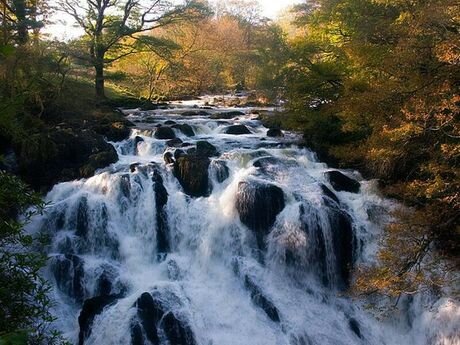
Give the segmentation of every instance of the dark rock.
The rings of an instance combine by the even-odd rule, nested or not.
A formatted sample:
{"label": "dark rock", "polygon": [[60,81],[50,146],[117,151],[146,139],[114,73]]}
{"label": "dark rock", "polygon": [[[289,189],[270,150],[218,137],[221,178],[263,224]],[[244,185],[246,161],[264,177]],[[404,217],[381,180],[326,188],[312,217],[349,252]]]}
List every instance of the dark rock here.
{"label": "dark rock", "polygon": [[157,327],[157,325],[164,313],[160,303],[156,300],[154,300],[151,294],[145,291],[138,299],[136,303],[138,316],[141,322],[142,328],[144,329],[147,339],[153,344],[159,344],[159,337]]}
{"label": "dark rock", "polygon": [[212,119],[231,119],[239,116],[243,116],[246,114],[240,111],[228,111],[230,112],[225,112],[214,114],[213,114],[209,117]]}
{"label": "dark rock", "polygon": [[191,137],[195,135],[193,128],[188,124],[177,124],[172,126],[172,128],[174,128],[178,129],[185,135],[189,137]]}
{"label": "dark rock", "polygon": [[321,189],[325,196],[331,199],[337,203],[338,204],[340,204],[340,202],[338,198],[328,187],[323,184],[320,184]]}
{"label": "dark rock", "polygon": [[121,176],[120,181],[120,189],[121,193],[125,198],[130,199],[131,193],[131,180],[129,175],[127,174],[125,174]]}
{"label": "dark rock", "polygon": [[184,142],[181,146],[182,147],[187,147],[192,146],[192,144],[188,142]]}
{"label": "dark rock", "polygon": [[343,211],[334,211],[331,212],[329,217],[332,231],[334,252],[336,261],[335,271],[337,272],[339,279],[339,288],[347,288],[349,285],[351,273],[353,266],[353,246],[354,238],[352,221],[349,215]]}
{"label": "dark rock", "polygon": [[211,115],[207,112],[203,110],[199,110],[195,111],[186,111],[181,113],[182,116],[190,117],[195,116],[207,116]]}
{"label": "dark rock", "polygon": [[360,338],[362,338],[362,335],[360,329],[359,324],[357,320],[353,318],[350,318],[349,322],[349,326],[353,333],[354,333]]}
{"label": "dark rock", "polygon": [[166,152],[163,157],[166,164],[173,164],[175,161],[173,157],[173,154],[170,152]]}
{"label": "dark rock", "polygon": [[[137,314],[145,334],[147,338],[153,345],[160,345],[160,334],[164,335],[169,344],[173,345],[196,345],[197,343],[194,335],[189,325],[185,322],[179,319],[174,312],[165,308],[158,299],[152,297],[150,293],[144,292],[136,302],[137,310]],[[139,334],[142,334],[142,331],[136,330],[137,335],[135,336],[139,339]],[[132,332],[132,340],[134,344],[133,330]]]}
{"label": "dark rock", "polygon": [[179,345],[195,345],[196,341],[193,333],[189,325],[185,324],[176,318],[176,316],[171,312],[167,312],[163,317],[160,323],[160,327],[162,327],[165,334],[168,339],[170,344]]}
{"label": "dark rock", "polygon": [[112,287],[112,282],[107,272],[103,272],[99,277],[97,281],[97,292],[96,294],[100,296],[107,296],[111,294],[113,286]]}
{"label": "dark rock", "polygon": [[264,240],[270,229],[273,225],[277,216],[284,208],[285,204],[283,191],[277,186],[269,184],[264,184],[253,182],[239,182],[236,204],[236,209],[238,210],[240,219],[242,223],[255,232],[258,245],[260,249],[265,248]]}
{"label": "dark rock", "polygon": [[168,120],[163,123],[166,125],[176,125],[176,122],[171,120]]}
{"label": "dark rock", "polygon": [[104,136],[110,141],[121,141],[127,139],[129,136],[131,131],[129,127],[132,127],[133,124],[127,121],[125,122],[117,122],[102,124],[93,127],[94,131],[99,134]]}
{"label": "dark rock", "polygon": [[86,237],[88,233],[89,229],[88,228],[88,205],[87,198],[83,196],[80,200],[77,212],[76,223],[76,227],[75,234],[78,236],[82,237]]}
{"label": "dark rock", "polygon": [[103,312],[104,308],[114,303],[115,301],[121,297],[117,295],[111,295],[107,296],[99,296],[85,300],[82,309],[78,318],[79,328],[80,326],[79,336],[79,340],[78,344],[83,345],[85,341],[91,333],[91,328],[95,317]]}
{"label": "dark rock", "polygon": [[157,253],[166,253],[170,251],[169,230],[167,214],[165,207],[167,203],[168,199],[168,194],[163,182],[163,178],[158,170],[154,170],[152,178],[154,185],[155,198],[156,212],[156,221]]}
{"label": "dark rock", "polygon": [[118,156],[113,146],[105,141],[102,136],[90,130],[59,129],[55,129],[50,131],[30,136],[23,142],[19,158],[20,173],[27,182],[37,189],[41,187],[49,187],[60,181],[66,181],[91,176],[95,170],[102,168],[118,160]]}
{"label": "dark rock", "polygon": [[141,164],[137,162],[135,163],[130,164],[130,171],[131,173],[135,172],[137,167],[141,165]]}
{"label": "dark rock", "polygon": [[260,172],[264,173],[265,174],[272,174],[277,172],[279,168],[280,160],[274,157],[264,157],[257,159],[253,164],[253,166],[258,168]]}
{"label": "dark rock", "polygon": [[198,141],[196,144],[196,154],[202,156],[208,157],[217,156],[219,155],[217,148],[213,145],[206,141]]}
{"label": "dark rock", "polygon": [[283,137],[284,135],[281,129],[273,128],[272,128],[267,131],[267,136],[270,137]]}
{"label": "dark rock", "polygon": [[273,303],[264,296],[261,290],[253,281],[249,276],[245,276],[245,287],[249,290],[253,303],[262,309],[271,320],[275,322],[280,322],[279,314],[277,309]]}
{"label": "dark rock", "polygon": [[351,178],[336,170],[332,170],[325,173],[326,176],[330,182],[333,188],[338,191],[346,191],[352,193],[358,193],[360,190],[360,183],[354,179]]}
{"label": "dark rock", "polygon": [[168,127],[158,127],[155,132],[154,134],[155,138],[163,140],[168,139],[172,139],[176,138],[176,136],[172,128]]}
{"label": "dark rock", "polygon": [[153,126],[157,128],[163,127],[163,125],[161,124],[157,124]]}
{"label": "dark rock", "polygon": [[79,303],[82,302],[85,295],[84,276],[84,261],[78,256],[70,254],[66,254],[64,255],[58,255],[52,258],[51,270],[55,278],[58,289]]}
{"label": "dark rock", "polygon": [[88,163],[79,169],[81,177],[89,177],[93,176],[96,170],[107,166],[117,161],[118,160],[118,156],[115,150],[111,150],[94,154],[89,157]]}
{"label": "dark rock", "polygon": [[227,127],[227,129],[225,131],[226,134],[237,135],[251,134],[251,133],[248,128],[244,125],[234,125]]}
{"label": "dark rock", "polygon": [[176,161],[179,157],[186,156],[186,154],[183,150],[179,149],[176,149],[174,152],[174,158]]}
{"label": "dark rock", "polygon": [[142,331],[142,327],[138,324],[140,323],[137,323],[131,326],[131,345],[145,345],[144,337]]}
{"label": "dark rock", "polygon": [[209,196],[210,192],[210,189],[208,177],[208,169],[210,162],[209,158],[207,157],[195,155],[186,155],[178,158],[174,164],[174,174],[183,188],[185,193],[193,197],[198,197]]}
{"label": "dark rock", "polygon": [[171,147],[181,147],[182,143],[183,143],[181,139],[177,138],[173,138],[175,139],[168,140],[166,143],[166,146]]}
{"label": "dark rock", "polygon": [[224,161],[216,160],[215,160],[211,162],[211,170],[215,177],[218,182],[221,183],[225,181],[229,177],[230,173],[229,169]]}

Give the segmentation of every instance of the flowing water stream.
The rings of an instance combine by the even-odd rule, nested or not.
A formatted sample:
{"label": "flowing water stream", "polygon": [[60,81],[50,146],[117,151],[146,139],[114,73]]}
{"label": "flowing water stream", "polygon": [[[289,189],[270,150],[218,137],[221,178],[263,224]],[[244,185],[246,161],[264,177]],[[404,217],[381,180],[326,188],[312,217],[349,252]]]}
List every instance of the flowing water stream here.
{"label": "flowing water stream", "polygon": [[[350,281],[352,267],[373,261],[382,227],[395,204],[380,197],[372,181],[365,181],[354,171],[337,172],[317,160],[313,152],[295,145],[298,136],[289,132],[277,137],[267,137],[267,130],[257,119],[257,112],[271,109],[207,107],[202,101],[176,103],[165,109],[150,111],[126,111],[127,117],[136,124],[129,139],[115,144],[120,160],[91,178],[57,184],[46,197],[49,204],[44,215],[34,219],[31,228],[51,234],[50,261],[46,274],[54,284],[55,311],[59,318],[56,325],[74,344],[251,345],[427,344],[448,345],[460,344],[459,329],[460,307],[450,300],[433,300],[426,308],[427,296],[409,299],[388,320],[378,321],[365,308],[366,301],[351,299],[344,292]],[[244,113],[227,113],[236,110]]]}

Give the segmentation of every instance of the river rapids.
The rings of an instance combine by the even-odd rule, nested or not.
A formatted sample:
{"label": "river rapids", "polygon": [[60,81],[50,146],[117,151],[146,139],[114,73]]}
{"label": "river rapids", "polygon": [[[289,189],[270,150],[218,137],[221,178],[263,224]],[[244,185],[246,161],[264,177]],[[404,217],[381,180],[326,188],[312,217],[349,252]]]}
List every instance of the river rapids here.
{"label": "river rapids", "polygon": [[390,317],[379,319],[367,309],[369,300],[348,297],[346,290],[353,278],[353,267],[374,262],[383,226],[396,204],[379,196],[375,182],[363,180],[357,172],[335,170],[318,161],[314,153],[297,145],[298,135],[277,130],[268,131],[258,119],[258,113],[274,111],[268,108],[230,108],[222,106],[208,107],[209,98],[197,101],[177,102],[153,111],[124,110],[127,118],[136,124],[129,139],[114,144],[120,161],[98,172],[94,177],[55,185],[46,198],[48,205],[43,215],[35,217],[29,227],[34,231],[43,231],[53,239],[48,249],[50,259],[45,274],[53,284],[54,312],[58,318],[55,325],[74,344],[101,345],[123,344],[142,345],[327,345],[381,344],[460,345],[460,307],[453,300],[422,296],[403,299]]}

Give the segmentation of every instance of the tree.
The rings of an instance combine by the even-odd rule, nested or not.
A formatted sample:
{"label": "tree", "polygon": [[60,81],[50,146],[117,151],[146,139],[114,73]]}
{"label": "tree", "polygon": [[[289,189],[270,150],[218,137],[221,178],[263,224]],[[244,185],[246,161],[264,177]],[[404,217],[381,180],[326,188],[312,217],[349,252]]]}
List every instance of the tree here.
{"label": "tree", "polygon": [[0,24],[2,28],[2,36],[1,45],[6,45],[13,42],[22,45],[26,44],[29,40],[29,32],[34,32],[34,38],[37,38],[39,30],[44,26],[44,22],[49,11],[47,2],[43,0],[0,0]]}
{"label": "tree", "polygon": [[205,11],[205,7],[202,2],[188,0],[182,5],[175,6],[164,0],[157,0],[145,2],[138,0],[61,0],[59,3],[62,10],[71,15],[77,23],[85,32],[85,42],[87,46],[87,54],[77,56],[87,61],[95,68],[95,88],[97,97],[105,99],[104,82],[104,70],[105,66],[137,51],[138,47],[134,44],[125,44],[124,39],[131,38],[138,42],[151,41],[149,37],[141,34],[180,21],[201,17]]}
{"label": "tree", "polygon": [[[9,343],[8,339],[15,339],[15,343],[52,344],[60,343],[60,337],[50,329],[50,324],[54,319],[50,313],[51,300],[48,294],[51,286],[41,276],[40,270],[45,266],[47,258],[46,254],[40,251],[44,243],[44,239],[39,236],[33,236],[25,232],[24,227],[33,215],[41,211],[44,205],[39,196],[32,192],[16,177],[0,171],[0,303],[2,307],[0,311],[0,343]],[[18,216],[22,213],[24,217],[18,220]]]}
{"label": "tree", "polygon": [[337,0],[320,0],[298,8],[297,19],[305,32],[293,40],[291,58],[288,64],[286,82],[288,107],[298,124],[304,131],[309,144],[348,166],[353,165],[369,175],[382,179],[385,193],[404,202],[410,209],[395,215],[396,220],[387,226],[378,257],[380,261],[376,267],[364,269],[365,275],[358,282],[359,291],[378,291],[392,296],[407,292],[412,293],[424,286],[436,285],[437,281],[430,272],[444,270],[446,259],[458,264],[460,248],[460,114],[460,54],[458,49],[460,37],[460,4],[453,0],[405,1]]}

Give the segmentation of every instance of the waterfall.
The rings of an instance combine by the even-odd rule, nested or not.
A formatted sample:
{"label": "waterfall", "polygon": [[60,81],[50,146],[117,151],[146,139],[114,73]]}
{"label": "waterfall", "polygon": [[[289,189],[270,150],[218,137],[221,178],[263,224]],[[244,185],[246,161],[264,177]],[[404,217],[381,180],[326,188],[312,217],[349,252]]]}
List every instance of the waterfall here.
{"label": "waterfall", "polygon": [[204,101],[174,103],[170,108],[151,111],[127,110],[126,117],[137,124],[128,140],[114,144],[120,160],[90,178],[55,185],[46,198],[48,205],[43,215],[35,218],[30,226],[32,231],[43,231],[52,239],[48,249],[50,258],[45,274],[54,285],[56,325],[73,344],[250,345],[426,344],[449,345],[460,344],[460,306],[453,301],[444,299],[435,301],[428,310],[420,297],[407,302],[407,310],[386,320],[377,320],[365,308],[366,300],[351,299],[345,292],[351,281],[354,266],[374,261],[382,226],[396,204],[379,196],[373,181],[364,181],[357,172],[335,170],[318,161],[313,152],[297,146],[298,135],[286,132],[283,136],[267,137],[267,130],[254,114],[272,109],[204,107]]}

